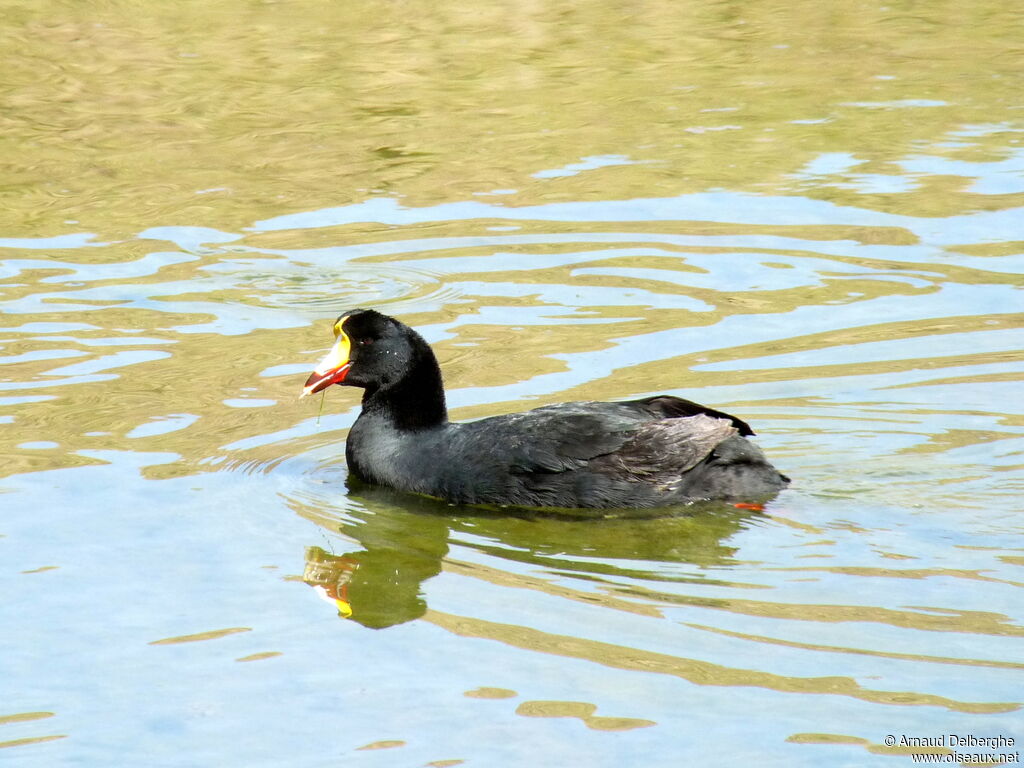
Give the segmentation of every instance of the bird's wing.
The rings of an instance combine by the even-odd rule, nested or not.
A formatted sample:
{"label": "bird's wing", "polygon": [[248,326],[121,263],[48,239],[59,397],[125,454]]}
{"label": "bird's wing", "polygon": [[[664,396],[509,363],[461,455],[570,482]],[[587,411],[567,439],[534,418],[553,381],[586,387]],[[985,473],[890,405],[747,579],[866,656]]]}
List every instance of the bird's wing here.
{"label": "bird's wing", "polygon": [[608,454],[622,447],[643,423],[634,418],[625,418],[613,413],[590,413],[566,411],[539,409],[531,413],[532,418],[524,419],[514,433],[516,439],[510,447],[509,468],[516,473],[557,473],[580,468],[596,457]]}
{"label": "bird's wing", "polygon": [[739,432],[730,419],[711,416],[701,413],[692,416],[657,419],[648,414],[640,415],[631,407],[607,407],[613,404],[568,404],[533,411],[510,423],[507,433],[515,436],[509,455],[510,469],[516,473],[559,473],[587,467],[628,480],[636,480],[648,477],[676,477],[701,461],[723,440]]}
{"label": "bird's wing", "polygon": [[693,416],[651,421],[639,427],[619,449],[598,458],[592,464],[592,468],[620,479],[670,483],[702,461],[723,441],[739,432],[730,420],[698,414]]}
{"label": "bird's wing", "polygon": [[718,419],[729,420],[741,436],[751,436],[755,434],[749,425],[741,419],[726,413],[692,401],[669,395],[658,395],[656,396],[625,402],[624,405],[630,405],[644,410],[659,418],[672,418],[687,417],[702,414]]}

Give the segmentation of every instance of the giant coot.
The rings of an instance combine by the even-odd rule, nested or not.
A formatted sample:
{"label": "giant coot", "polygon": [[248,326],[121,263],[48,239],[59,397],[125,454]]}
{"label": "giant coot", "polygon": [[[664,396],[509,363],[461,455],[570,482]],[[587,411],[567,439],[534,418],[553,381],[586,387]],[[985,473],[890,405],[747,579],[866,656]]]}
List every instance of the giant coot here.
{"label": "giant coot", "polygon": [[336,342],[305,383],[304,396],[336,384],[363,388],[362,409],[347,438],[346,457],[351,472],[362,481],[440,498],[453,503],[568,508],[651,508],[708,499],[756,502],[772,496],[789,482],[746,437],[754,434],[748,425],[736,417],[674,396],[663,395],[622,402],[572,402],[463,423],[448,422],[441,372],[432,349],[418,333],[394,318],[366,309],[355,309],[342,314],[333,326]]}

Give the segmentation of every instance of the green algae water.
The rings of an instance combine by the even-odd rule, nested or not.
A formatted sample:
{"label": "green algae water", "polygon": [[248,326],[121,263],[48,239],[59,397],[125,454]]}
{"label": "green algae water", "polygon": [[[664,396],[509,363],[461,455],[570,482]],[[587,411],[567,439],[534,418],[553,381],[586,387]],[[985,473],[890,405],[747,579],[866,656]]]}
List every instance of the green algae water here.
{"label": "green algae water", "polygon": [[[6,766],[682,766],[686,765],[869,766],[912,764],[912,754],[1012,756],[1022,745],[1024,494],[1024,276],[1024,18],[1013,4],[647,2],[642,4],[201,2],[0,3],[0,596],[0,761]],[[708,504],[643,516],[506,515],[347,483],[343,441],[358,411],[358,392],[332,387],[323,405],[297,394],[331,340],[333,318],[354,306],[372,306],[417,328],[438,352],[453,418],[470,419],[565,401],[677,394],[750,421],[762,449],[795,482],[762,510]]]}

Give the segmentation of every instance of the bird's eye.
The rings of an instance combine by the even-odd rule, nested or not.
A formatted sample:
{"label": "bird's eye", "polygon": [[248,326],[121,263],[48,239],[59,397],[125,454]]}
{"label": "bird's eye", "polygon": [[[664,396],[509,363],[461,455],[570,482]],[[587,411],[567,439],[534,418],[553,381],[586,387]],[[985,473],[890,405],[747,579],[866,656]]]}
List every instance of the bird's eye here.
{"label": "bird's eye", "polygon": [[359,340],[358,344],[361,346],[369,346],[373,344],[374,340],[371,338],[364,338]]}

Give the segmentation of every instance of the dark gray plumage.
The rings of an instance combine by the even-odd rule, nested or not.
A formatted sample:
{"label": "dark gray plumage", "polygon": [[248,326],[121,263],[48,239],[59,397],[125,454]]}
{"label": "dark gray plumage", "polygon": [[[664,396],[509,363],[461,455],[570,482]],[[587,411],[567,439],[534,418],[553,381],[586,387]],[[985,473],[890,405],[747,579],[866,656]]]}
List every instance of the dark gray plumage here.
{"label": "dark gray plumage", "polygon": [[745,437],[754,434],[746,423],[732,416],[683,399],[665,395],[624,402],[580,402],[546,406],[525,412],[462,423],[448,422],[440,371],[430,347],[416,332],[392,318],[370,310],[354,310],[341,316],[335,327],[349,354],[343,366],[332,371],[322,363],[307,383],[307,391],[318,391],[332,383],[364,387],[362,410],[349,435],[345,453],[352,473],[364,481],[442,498],[455,503],[574,508],[632,508],[665,506],[700,499],[762,500],[775,494],[788,482]]}

